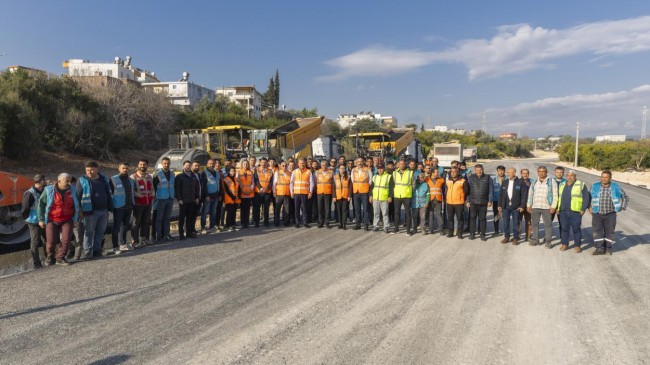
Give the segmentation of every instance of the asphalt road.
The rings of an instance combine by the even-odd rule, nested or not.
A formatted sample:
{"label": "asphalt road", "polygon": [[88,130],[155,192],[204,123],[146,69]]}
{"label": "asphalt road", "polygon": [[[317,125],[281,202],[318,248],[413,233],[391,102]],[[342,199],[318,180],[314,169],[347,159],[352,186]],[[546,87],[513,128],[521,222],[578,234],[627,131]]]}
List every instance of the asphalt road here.
{"label": "asphalt road", "polygon": [[[0,364],[72,363],[77,364],[250,364],[368,363],[373,364],[457,363],[474,364],[641,364],[650,362],[650,234],[648,224],[650,199],[648,190],[624,186],[631,199],[629,210],[619,215],[614,256],[591,256],[592,247],[579,254],[540,247],[503,245],[495,238],[485,242],[444,238],[437,235],[414,236],[318,229],[251,229],[235,233],[224,233],[153,247],[122,256],[29,272],[0,279]],[[540,162],[520,161],[509,164],[533,168]],[[584,217],[585,235],[590,238],[590,216]],[[595,177],[577,175],[591,185]],[[486,171],[493,172],[496,164],[489,164]]]}

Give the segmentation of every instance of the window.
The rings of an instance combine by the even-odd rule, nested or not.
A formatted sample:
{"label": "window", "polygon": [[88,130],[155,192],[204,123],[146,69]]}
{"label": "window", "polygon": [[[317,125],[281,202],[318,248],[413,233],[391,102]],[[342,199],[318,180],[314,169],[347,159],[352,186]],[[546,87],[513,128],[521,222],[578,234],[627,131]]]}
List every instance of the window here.
{"label": "window", "polygon": [[113,75],[112,70],[107,70],[106,73],[107,76],[112,77]]}
{"label": "window", "polygon": [[172,85],[172,89],[176,90],[174,89],[176,89],[176,85]]}

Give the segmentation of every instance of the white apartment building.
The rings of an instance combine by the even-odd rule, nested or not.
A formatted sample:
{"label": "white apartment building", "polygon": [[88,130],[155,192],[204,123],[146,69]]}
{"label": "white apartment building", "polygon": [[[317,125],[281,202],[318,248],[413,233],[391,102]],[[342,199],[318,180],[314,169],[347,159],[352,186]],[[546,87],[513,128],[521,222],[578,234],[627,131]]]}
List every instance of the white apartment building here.
{"label": "white apartment building", "polygon": [[337,117],[337,121],[342,128],[347,128],[356,124],[357,121],[364,120],[369,120],[371,119],[384,126],[396,128],[398,121],[396,117],[388,116],[382,116],[381,114],[369,112],[361,112],[356,114],[341,114]]}
{"label": "white apartment building", "polygon": [[221,87],[216,90],[216,94],[226,96],[232,102],[238,103],[246,109],[249,117],[253,117],[259,119],[261,118],[262,106],[262,94],[256,90],[255,85],[250,86],[239,86]]}
{"label": "white apartment building", "polygon": [[189,73],[184,72],[181,80],[174,82],[160,82],[144,83],[142,84],[143,88],[150,90],[156,93],[165,94],[173,105],[190,108],[194,107],[201,99],[206,98],[212,103],[215,99],[215,91],[213,90],[189,81]]}
{"label": "white apartment building", "polygon": [[70,59],[63,62],[63,67],[68,69],[68,75],[73,77],[96,76],[106,76],[121,79],[126,79],[143,83],[160,82],[153,71],[142,70],[133,66],[131,57],[128,56],[123,60],[117,56],[113,62],[91,62],[87,60],[79,59]]}
{"label": "white apartment building", "polygon": [[604,135],[602,136],[597,136],[596,138],[596,142],[625,142],[626,140],[626,135]]}

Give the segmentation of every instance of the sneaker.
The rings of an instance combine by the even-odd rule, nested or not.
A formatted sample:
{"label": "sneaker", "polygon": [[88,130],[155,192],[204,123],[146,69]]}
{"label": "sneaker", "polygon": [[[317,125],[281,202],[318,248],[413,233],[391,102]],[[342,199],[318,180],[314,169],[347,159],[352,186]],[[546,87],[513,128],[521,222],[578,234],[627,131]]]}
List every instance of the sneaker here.
{"label": "sneaker", "polygon": [[166,235],[165,237],[165,241],[172,241],[175,239],[170,235]]}
{"label": "sneaker", "polygon": [[69,262],[64,259],[60,259],[56,260],[56,265],[59,266],[69,266],[70,264]]}
{"label": "sneaker", "polygon": [[126,245],[120,245],[119,250],[119,251],[124,252],[130,251],[128,245],[124,244]]}
{"label": "sneaker", "polygon": [[234,227],[230,227],[228,230],[228,232],[234,232],[235,230],[235,228]]}
{"label": "sneaker", "polygon": [[42,265],[45,266],[51,266],[55,264],[55,259],[52,257],[48,258],[46,258],[46,259],[42,261]]}
{"label": "sneaker", "polygon": [[127,250],[129,251],[133,251],[134,249],[134,248],[131,244],[127,243]]}

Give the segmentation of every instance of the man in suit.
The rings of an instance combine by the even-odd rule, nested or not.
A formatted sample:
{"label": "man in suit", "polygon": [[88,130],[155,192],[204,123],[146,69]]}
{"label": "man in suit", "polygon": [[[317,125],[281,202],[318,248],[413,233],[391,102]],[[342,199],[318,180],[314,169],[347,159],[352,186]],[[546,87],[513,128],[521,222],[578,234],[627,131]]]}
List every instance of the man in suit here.
{"label": "man in suit", "polygon": [[504,180],[501,189],[499,206],[498,210],[502,213],[504,221],[504,239],[500,242],[504,244],[509,242],[512,236],[512,245],[519,245],[519,236],[520,214],[525,210],[527,201],[527,191],[523,186],[523,180],[516,177],[516,169],[511,167],[507,171],[507,180]]}

